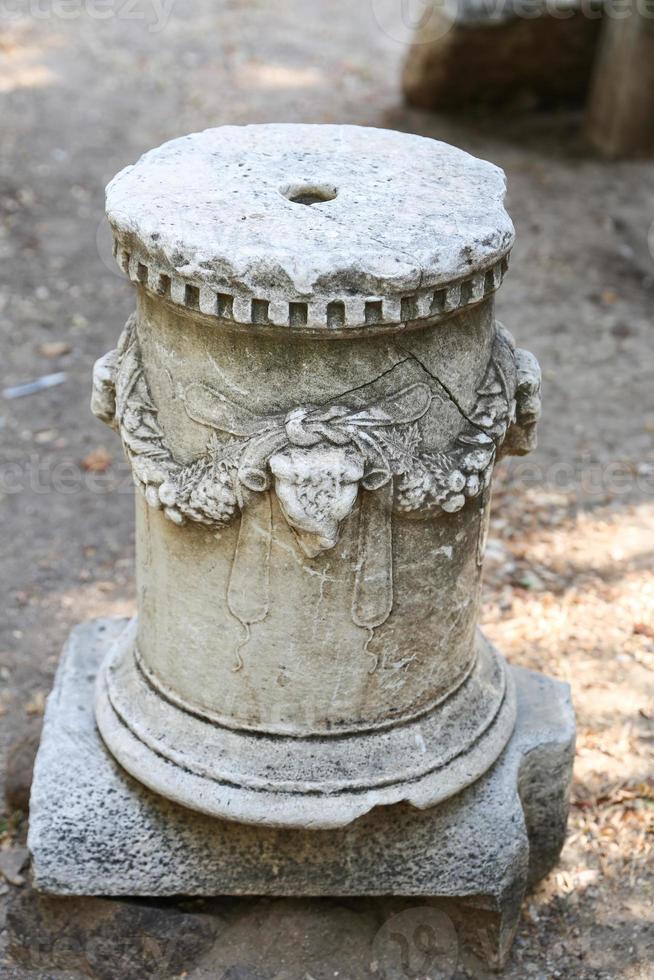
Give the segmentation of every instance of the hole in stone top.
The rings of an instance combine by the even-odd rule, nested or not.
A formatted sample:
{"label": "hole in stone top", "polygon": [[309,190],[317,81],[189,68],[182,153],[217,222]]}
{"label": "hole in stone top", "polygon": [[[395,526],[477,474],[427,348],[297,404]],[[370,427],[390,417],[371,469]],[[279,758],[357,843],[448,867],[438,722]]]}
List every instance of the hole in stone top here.
{"label": "hole in stone top", "polygon": [[310,206],[317,204],[325,203],[336,198],[338,192],[336,187],[332,185],[316,183],[317,182],[308,182],[304,183],[296,183],[280,188],[280,193],[292,203]]}

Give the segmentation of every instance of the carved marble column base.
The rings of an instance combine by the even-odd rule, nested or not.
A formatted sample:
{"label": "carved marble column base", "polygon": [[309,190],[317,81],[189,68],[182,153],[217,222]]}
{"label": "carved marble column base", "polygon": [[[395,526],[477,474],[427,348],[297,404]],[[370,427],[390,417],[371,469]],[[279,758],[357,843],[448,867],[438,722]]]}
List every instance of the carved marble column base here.
{"label": "carved marble column base", "polygon": [[574,742],[574,718],[567,685],[523,669],[511,668],[519,701],[516,728],[498,762],[484,775],[453,798],[424,811],[405,804],[377,808],[343,829],[315,830],[256,827],[203,815],[159,797],[124,772],[106,749],[97,730],[93,710],[94,686],[100,663],[126,625],[126,620],[96,620],[75,628],[68,642],[48,704],[32,791],[29,840],[37,889],[60,895],[236,895],[319,896],[392,895],[445,900],[462,939],[493,965],[501,965],[508,951],[526,888],[554,866],[564,839]]}
{"label": "carved marble column base", "polygon": [[413,717],[373,728],[312,737],[268,735],[231,727],[194,714],[175,704],[171,693],[162,689],[138,658],[135,621],[131,622],[113,647],[101,672],[96,694],[96,720],[105,743],[124,768],[151,789],[173,801],[214,816],[258,825],[323,829],[345,826],[377,806],[406,802],[423,809],[447,799],[478,778],[493,764],[511,736],[516,718],[515,685],[505,660],[478,631],[476,659],[463,682],[443,699]]}

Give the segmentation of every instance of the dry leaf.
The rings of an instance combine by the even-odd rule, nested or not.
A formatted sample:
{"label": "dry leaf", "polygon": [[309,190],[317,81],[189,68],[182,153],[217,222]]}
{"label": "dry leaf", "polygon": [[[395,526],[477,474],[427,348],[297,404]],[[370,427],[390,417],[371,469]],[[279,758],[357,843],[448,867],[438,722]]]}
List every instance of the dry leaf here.
{"label": "dry leaf", "polygon": [[111,466],[112,460],[111,454],[103,447],[98,447],[83,458],[81,465],[84,470],[92,472],[105,472]]}
{"label": "dry leaf", "polygon": [[45,342],[39,345],[38,350],[42,356],[52,359],[60,357],[68,353],[72,350],[70,344],[62,341],[54,341],[52,342]]}
{"label": "dry leaf", "polygon": [[42,715],[45,707],[45,694],[41,691],[37,691],[31,700],[26,704],[25,709],[26,714],[31,715]]}

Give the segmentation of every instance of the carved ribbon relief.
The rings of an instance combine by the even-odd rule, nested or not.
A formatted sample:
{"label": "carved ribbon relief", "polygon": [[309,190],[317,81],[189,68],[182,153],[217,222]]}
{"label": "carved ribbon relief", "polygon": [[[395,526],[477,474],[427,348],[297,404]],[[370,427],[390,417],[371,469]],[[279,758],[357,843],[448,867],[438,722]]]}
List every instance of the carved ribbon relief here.
{"label": "carved ribbon relief", "polygon": [[[94,369],[92,412],[119,432],[137,484],[150,504],[179,525],[191,520],[215,529],[225,525],[237,514],[270,515],[270,506],[254,506],[260,496],[273,488],[283,514],[308,558],[335,547],[341,526],[361,497],[358,570],[355,581],[352,614],[355,623],[371,631],[388,617],[392,606],[392,576],[379,573],[392,564],[391,513],[428,516],[459,511],[471,499],[486,494],[499,452],[522,454],[532,448],[540,406],[540,371],[533,355],[515,347],[509,334],[498,323],[492,353],[473,408],[452,444],[441,451],[424,447],[421,425],[434,397],[428,384],[416,382],[379,398],[364,407],[347,406],[347,394],[328,404],[296,406],[286,413],[259,416],[203,382],[188,384],[183,397],[188,417],[214,430],[203,453],[188,465],[177,461],[168,447],[144,373],[134,317],[130,317],[117,347],[98,361]],[[257,608],[237,616],[247,628],[266,614]],[[247,535],[247,522],[239,534]]]}

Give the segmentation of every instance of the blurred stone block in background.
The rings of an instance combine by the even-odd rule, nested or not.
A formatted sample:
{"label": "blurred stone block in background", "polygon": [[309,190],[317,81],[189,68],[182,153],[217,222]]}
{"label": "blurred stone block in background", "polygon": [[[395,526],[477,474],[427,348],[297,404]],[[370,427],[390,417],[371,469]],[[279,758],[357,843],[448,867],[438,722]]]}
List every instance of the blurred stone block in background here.
{"label": "blurred stone block in background", "polygon": [[589,142],[604,155],[612,158],[647,156],[654,154],[654,6],[646,17],[637,8],[624,18],[606,17],[593,82],[586,125],[586,135]]}
{"label": "blurred stone block in background", "polygon": [[402,83],[405,97],[410,104],[426,109],[452,111],[480,106],[499,106],[519,109],[584,103],[589,86],[602,17],[600,4],[593,0],[582,4],[578,0],[552,8],[548,3],[516,0],[445,0],[429,6],[419,24],[405,62]]}

